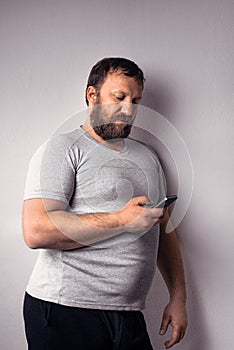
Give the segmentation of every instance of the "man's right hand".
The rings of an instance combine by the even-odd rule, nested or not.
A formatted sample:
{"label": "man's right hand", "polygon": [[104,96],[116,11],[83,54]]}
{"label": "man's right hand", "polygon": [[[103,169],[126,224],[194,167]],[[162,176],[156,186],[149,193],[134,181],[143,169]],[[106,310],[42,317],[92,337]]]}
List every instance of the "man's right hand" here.
{"label": "man's right hand", "polygon": [[167,214],[167,210],[162,208],[146,208],[143,206],[150,203],[149,199],[145,196],[138,196],[140,197],[135,197],[128,202],[122,209],[117,212],[120,217],[120,221],[125,228],[125,232],[136,233],[145,233],[155,225],[162,222]]}

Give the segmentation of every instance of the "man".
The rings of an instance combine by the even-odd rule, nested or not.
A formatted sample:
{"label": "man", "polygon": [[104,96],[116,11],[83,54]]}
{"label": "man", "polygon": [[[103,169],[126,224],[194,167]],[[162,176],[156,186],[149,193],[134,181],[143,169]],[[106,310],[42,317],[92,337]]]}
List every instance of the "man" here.
{"label": "man", "polygon": [[80,128],[69,133],[54,137],[38,150],[30,164],[26,186],[23,213],[23,229],[25,240],[28,246],[34,249],[41,248],[40,254],[28,285],[24,303],[24,316],[27,341],[31,350],[88,349],[145,350],[152,349],[142,312],[154,273],[155,258],[169,291],[170,299],[164,311],[160,333],[164,335],[169,325],[173,326],[171,337],[165,344],[167,349],[182,340],[187,326],[185,304],[186,297],[182,261],[175,231],[166,235],[165,231],[169,218],[167,209],[146,208],[145,204],[159,201],[163,196],[163,175],[157,156],[144,145],[128,137],[136,114],[137,106],[141,99],[144,83],[144,77],[140,68],[133,62],[124,58],[104,58],[93,67],[89,76],[86,92],[86,99],[89,111],[86,122]]}

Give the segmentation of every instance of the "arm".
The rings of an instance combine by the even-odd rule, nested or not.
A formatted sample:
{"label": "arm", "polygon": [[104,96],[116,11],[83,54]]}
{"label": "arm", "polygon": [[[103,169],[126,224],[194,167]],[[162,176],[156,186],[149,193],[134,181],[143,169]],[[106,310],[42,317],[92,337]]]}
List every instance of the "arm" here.
{"label": "arm", "polygon": [[186,306],[186,295],[183,264],[179,244],[175,230],[173,230],[169,233],[165,233],[166,227],[169,220],[169,215],[167,213],[165,222],[161,223],[161,230],[157,265],[169,291],[170,300],[164,311],[160,330],[160,334],[165,334],[169,324],[173,327],[171,339],[165,342],[165,347],[168,348],[179,342],[184,336],[187,325]]}
{"label": "arm", "polygon": [[162,209],[146,209],[142,206],[148,202],[147,197],[136,197],[129,201],[125,207],[120,210],[115,212],[105,213],[83,214],[79,215],[67,212],[65,203],[56,200],[34,199],[25,200],[23,207],[23,231],[25,240],[28,246],[33,249],[42,248],[66,250],[79,248],[108,238],[113,237],[124,232],[138,233],[147,231],[155,224],[160,221],[159,217],[162,213]]}

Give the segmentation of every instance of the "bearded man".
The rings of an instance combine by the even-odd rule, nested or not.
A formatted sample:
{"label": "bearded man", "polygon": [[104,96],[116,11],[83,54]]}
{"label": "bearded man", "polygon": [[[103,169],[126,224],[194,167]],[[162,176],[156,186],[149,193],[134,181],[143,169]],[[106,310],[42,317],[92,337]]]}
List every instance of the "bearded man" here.
{"label": "bearded man", "polygon": [[137,112],[137,104],[141,101],[144,84],[144,76],[142,70],[131,60],[124,58],[103,58],[92,69],[89,76],[86,91],[86,101],[88,105],[88,115],[83,125],[74,131],[54,137],[39,148],[30,163],[26,185],[23,210],[23,230],[26,243],[31,249],[40,249],[39,257],[27,287],[24,302],[24,315],[26,336],[30,350],[131,350],[153,350],[142,312],[145,306],[145,300],[154,275],[156,262],[168,288],[170,298],[163,315],[160,333],[164,334],[170,324],[172,328],[171,338],[164,344],[168,348],[179,342],[183,338],[187,325],[185,303],[186,297],[182,259],[175,231],[166,234],[165,229],[169,219],[168,209],[144,207],[150,202],[159,202],[165,195],[163,174],[157,155],[145,145],[130,138],[129,134]]}

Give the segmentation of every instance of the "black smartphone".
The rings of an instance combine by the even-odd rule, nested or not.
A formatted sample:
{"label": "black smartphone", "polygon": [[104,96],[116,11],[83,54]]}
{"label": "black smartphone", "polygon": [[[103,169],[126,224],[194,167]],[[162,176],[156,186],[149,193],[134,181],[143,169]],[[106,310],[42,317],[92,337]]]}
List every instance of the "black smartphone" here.
{"label": "black smartphone", "polygon": [[150,208],[165,208],[167,207],[174,202],[178,198],[177,195],[172,195],[164,197],[164,199],[157,203],[149,204],[150,205],[146,205],[143,207]]}

